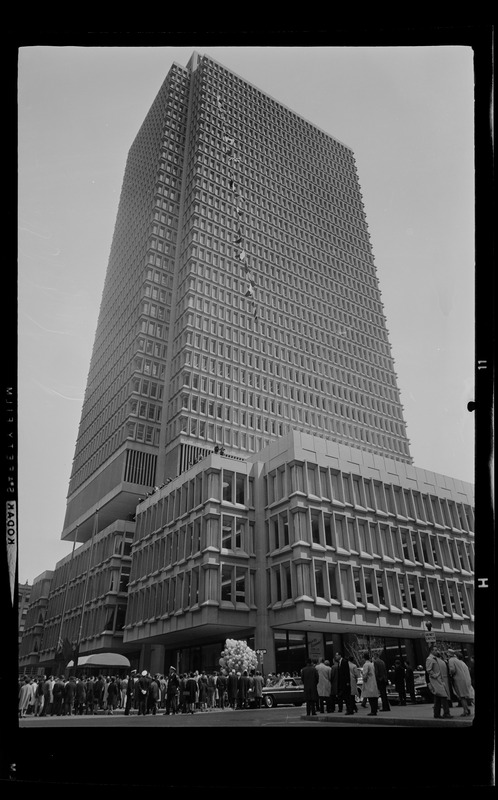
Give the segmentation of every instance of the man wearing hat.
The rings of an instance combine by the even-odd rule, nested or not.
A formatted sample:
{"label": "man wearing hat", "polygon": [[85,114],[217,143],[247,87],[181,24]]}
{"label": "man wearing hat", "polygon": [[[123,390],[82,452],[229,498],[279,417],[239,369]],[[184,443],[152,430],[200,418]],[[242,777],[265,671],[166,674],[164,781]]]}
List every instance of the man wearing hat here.
{"label": "man wearing hat", "polygon": [[169,716],[170,710],[172,714],[177,714],[177,704],[180,681],[177,674],[176,667],[170,666],[169,670],[168,683],[166,693],[166,707],[165,714]]}
{"label": "man wearing hat", "polygon": [[132,670],[127,682],[126,692],[125,709],[124,714],[129,716],[132,705],[135,693],[135,689],[137,680],[137,670]]}
{"label": "man wearing hat", "polygon": [[148,674],[147,670],[143,670],[139,679],[138,680],[138,715],[142,714],[145,716],[147,712],[147,702],[149,691],[149,687],[151,679]]}

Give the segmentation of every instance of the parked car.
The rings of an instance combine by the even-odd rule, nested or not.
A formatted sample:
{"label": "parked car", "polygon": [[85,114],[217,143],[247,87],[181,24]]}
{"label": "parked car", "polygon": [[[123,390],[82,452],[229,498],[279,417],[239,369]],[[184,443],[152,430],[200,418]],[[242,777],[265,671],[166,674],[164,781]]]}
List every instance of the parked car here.
{"label": "parked car", "polygon": [[[425,671],[414,670],[414,681],[416,702],[433,702],[433,696],[427,686]],[[394,684],[389,680],[387,687],[387,695],[390,703],[395,704],[399,702],[399,695]],[[361,696],[362,678],[358,678],[357,685],[359,690],[358,695],[357,702],[361,702]]]}
{"label": "parked car", "polygon": [[[292,677],[282,677],[277,683],[271,686],[265,686],[262,691],[263,695],[262,704],[268,708],[272,708],[278,705],[290,705],[301,706],[305,701],[303,684],[300,678]],[[254,705],[255,700],[250,691],[248,700],[249,705]]]}
{"label": "parked car", "polygon": [[[414,670],[414,682],[416,702],[433,702],[433,697],[427,685],[425,671],[421,670]],[[395,703],[399,702],[399,695],[393,683],[389,683],[387,689],[387,694],[389,701]]]}

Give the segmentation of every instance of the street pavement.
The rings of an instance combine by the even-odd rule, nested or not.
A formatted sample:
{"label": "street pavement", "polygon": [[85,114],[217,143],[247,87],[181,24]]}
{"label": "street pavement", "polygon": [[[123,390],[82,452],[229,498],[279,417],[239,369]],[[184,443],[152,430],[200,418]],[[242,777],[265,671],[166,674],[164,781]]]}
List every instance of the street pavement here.
{"label": "street pavement", "polygon": [[357,712],[352,716],[337,712],[306,716],[305,707],[281,706],[271,709],[223,710],[217,709],[189,714],[165,715],[161,708],[156,715],[138,716],[136,712],[125,717],[123,709],[116,709],[111,716],[104,711],[99,711],[94,715],[34,717],[29,716],[19,719],[20,728],[92,726],[127,727],[155,727],[159,726],[190,727],[232,727],[249,725],[259,727],[286,725],[290,724],[304,726],[319,724],[323,725],[424,727],[428,728],[441,727],[471,727],[475,716],[463,717],[461,708],[454,706],[451,710],[451,719],[434,719],[431,703],[420,703],[403,706],[392,704],[389,712],[379,711],[378,716],[369,716],[370,709],[357,704]]}

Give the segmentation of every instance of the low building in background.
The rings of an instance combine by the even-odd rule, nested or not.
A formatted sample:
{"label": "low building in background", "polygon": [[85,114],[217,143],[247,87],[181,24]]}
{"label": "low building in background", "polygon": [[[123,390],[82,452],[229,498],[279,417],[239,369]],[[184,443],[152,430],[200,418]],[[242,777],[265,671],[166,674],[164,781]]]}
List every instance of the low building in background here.
{"label": "low building in background", "polygon": [[32,585],[19,586],[19,606],[20,628],[19,653],[19,672],[22,674],[35,675],[39,673],[40,648],[42,640],[49,594],[53,571],[45,571],[35,578]]}

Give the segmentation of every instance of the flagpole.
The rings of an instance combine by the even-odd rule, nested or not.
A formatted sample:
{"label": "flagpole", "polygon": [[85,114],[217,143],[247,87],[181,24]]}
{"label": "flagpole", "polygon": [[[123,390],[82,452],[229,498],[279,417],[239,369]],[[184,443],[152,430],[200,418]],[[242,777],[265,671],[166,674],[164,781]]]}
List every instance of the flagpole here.
{"label": "flagpole", "polygon": [[71,572],[75,548],[77,537],[78,529],[78,525],[76,525],[75,533],[73,543],[72,551],[68,569],[68,573],[64,597],[58,641],[56,647],[56,657],[58,652],[62,649],[62,633],[67,603],[70,579],[71,579]]}
{"label": "flagpole", "polygon": [[75,531],[72,550],[71,554],[71,558],[69,563],[68,574],[64,598],[59,635],[59,642],[62,637],[62,631],[65,613],[66,609],[69,586],[71,575],[71,568],[73,560],[78,530],[78,526],[77,524]]}
{"label": "flagpole", "polygon": [[85,611],[85,606],[91,565],[95,536],[98,526],[98,515],[99,511],[98,506],[95,512],[94,519],[88,565],[86,575],[80,622],[79,630],[75,648],[74,649],[74,653],[73,668],[77,666],[78,657],[83,627],[83,622]]}

